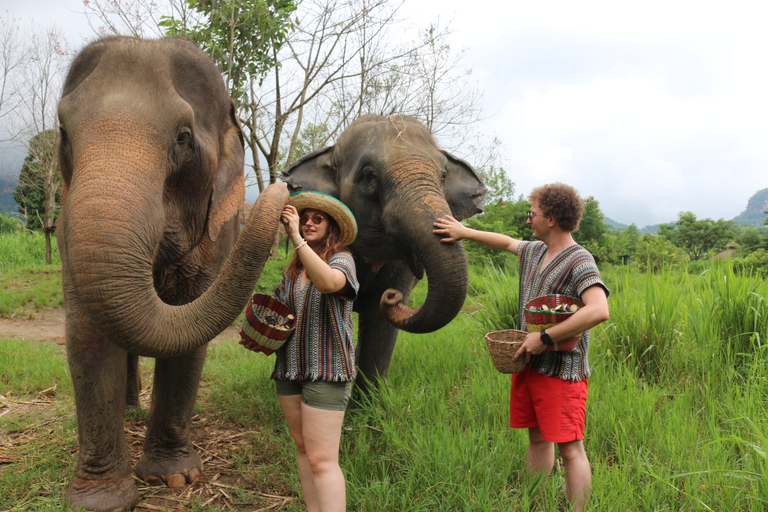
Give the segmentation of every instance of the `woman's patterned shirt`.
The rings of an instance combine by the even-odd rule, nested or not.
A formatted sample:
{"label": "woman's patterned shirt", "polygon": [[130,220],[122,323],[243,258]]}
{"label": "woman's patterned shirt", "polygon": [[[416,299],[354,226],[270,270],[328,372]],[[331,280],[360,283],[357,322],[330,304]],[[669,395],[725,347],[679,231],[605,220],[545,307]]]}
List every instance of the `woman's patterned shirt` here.
{"label": "woman's patterned shirt", "polygon": [[273,294],[275,298],[284,303],[294,311],[297,319],[294,334],[276,353],[276,361],[272,378],[279,380],[298,380],[353,381],[356,375],[354,363],[355,352],[352,313],[353,302],[356,298],[359,287],[354,260],[349,252],[341,252],[334,255],[329,262],[329,266],[344,273],[351,289],[346,295],[324,294],[318,291],[310,280],[303,290],[297,281],[288,278],[284,275],[280,284]]}
{"label": "woman's patterned shirt", "polygon": [[[571,246],[559,254],[543,269],[539,268],[547,250],[547,245],[540,241],[534,242],[521,242],[518,248],[520,276],[520,293],[519,314],[521,330],[526,330],[524,307],[526,303],[535,298],[550,294],[557,294],[581,298],[581,294],[589,287],[599,285],[605,290],[606,296],[610,293],[602,280],[593,257],[588,251],[578,244]],[[587,329],[573,351],[546,351],[538,355],[532,356],[530,366],[542,374],[572,381],[580,381],[589,377],[591,373],[588,360],[588,350],[590,333]]]}

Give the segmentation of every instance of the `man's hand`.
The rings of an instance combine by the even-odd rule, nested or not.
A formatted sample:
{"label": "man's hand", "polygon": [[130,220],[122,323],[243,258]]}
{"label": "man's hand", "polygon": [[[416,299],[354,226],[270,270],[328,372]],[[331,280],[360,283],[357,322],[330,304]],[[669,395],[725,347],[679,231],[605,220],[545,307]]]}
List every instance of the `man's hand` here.
{"label": "man's hand", "polygon": [[527,335],[523,344],[514,355],[512,359],[515,361],[520,357],[525,357],[526,364],[528,364],[532,355],[537,355],[545,351],[547,347],[541,340],[540,332],[529,332]]}
{"label": "man's hand", "polygon": [[450,215],[446,215],[446,216],[438,218],[434,223],[433,233],[442,235],[446,235],[446,237],[442,238],[441,242],[446,243],[460,241],[465,237],[463,233],[467,228]]}

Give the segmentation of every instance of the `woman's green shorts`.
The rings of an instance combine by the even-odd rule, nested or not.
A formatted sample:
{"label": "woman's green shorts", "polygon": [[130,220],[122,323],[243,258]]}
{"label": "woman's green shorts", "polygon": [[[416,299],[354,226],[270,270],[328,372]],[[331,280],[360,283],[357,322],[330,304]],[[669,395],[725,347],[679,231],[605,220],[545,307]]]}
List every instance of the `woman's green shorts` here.
{"label": "woman's green shorts", "polygon": [[275,380],[277,394],[282,396],[301,395],[301,402],[309,406],[315,408],[332,411],[345,411],[349,401],[354,381],[342,382],[316,381],[306,380]]}

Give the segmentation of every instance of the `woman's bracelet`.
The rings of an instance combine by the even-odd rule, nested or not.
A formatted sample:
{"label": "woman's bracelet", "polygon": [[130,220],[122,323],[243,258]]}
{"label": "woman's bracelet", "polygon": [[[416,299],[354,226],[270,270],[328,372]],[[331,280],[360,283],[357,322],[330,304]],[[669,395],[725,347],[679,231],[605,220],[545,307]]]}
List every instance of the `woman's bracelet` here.
{"label": "woman's bracelet", "polygon": [[296,244],[294,250],[296,251],[302,247],[308,244],[308,242],[304,239],[302,238],[300,242]]}

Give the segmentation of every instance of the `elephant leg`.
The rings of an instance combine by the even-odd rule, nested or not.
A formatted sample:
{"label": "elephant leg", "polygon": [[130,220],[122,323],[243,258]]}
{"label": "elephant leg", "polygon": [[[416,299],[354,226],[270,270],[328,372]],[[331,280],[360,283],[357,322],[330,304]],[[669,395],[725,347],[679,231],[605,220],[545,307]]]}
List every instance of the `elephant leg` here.
{"label": "elephant leg", "polygon": [[178,357],[156,360],[150,418],[143,454],[136,467],[137,475],[151,485],[160,485],[164,483],[171,487],[182,487],[188,483],[194,483],[202,473],[202,460],[192,446],[190,438],[191,422],[203,366],[207,352],[207,344],[191,353]]}
{"label": "elephant leg", "polygon": [[369,383],[375,386],[377,379],[387,377],[399,330],[394,326],[383,316],[379,305],[381,296],[388,288],[399,289],[403,294],[403,301],[407,303],[411,291],[415,285],[416,279],[409,270],[398,262],[390,262],[383,266],[370,280],[366,280],[366,286],[355,303],[355,308],[358,313],[358,332],[356,362],[361,374],[364,378],[356,379],[356,387],[363,393],[367,392]]}
{"label": "elephant leg", "polygon": [[67,324],[67,356],[74,389],[78,429],[79,451],[74,480],[67,491],[65,498],[73,509],[83,509],[93,511],[122,511],[134,506],[138,501],[140,496],[132,474],[129,450],[124,432],[123,418],[126,383],[126,352],[103,338],[71,301],[68,305]]}
{"label": "elephant leg", "polygon": [[127,381],[125,407],[127,409],[140,406],[139,397],[141,389],[141,379],[139,369],[139,356],[134,354],[127,354]]}

